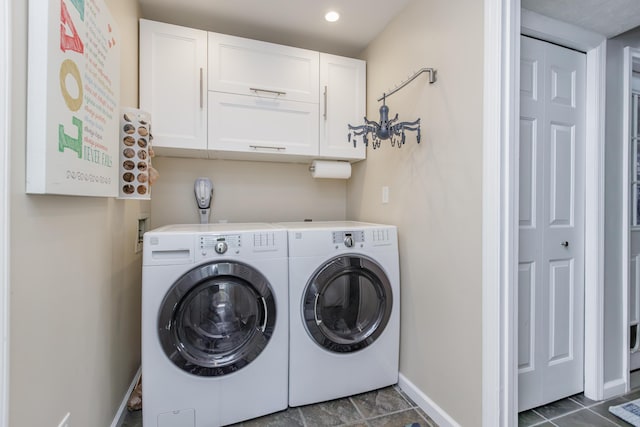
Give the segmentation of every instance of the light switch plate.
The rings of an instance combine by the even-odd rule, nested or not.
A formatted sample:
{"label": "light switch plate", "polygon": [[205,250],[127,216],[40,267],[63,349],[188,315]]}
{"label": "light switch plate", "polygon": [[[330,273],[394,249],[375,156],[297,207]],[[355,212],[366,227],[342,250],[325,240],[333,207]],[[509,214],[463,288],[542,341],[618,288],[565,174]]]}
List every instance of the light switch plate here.
{"label": "light switch plate", "polygon": [[389,203],[389,187],[387,186],[383,186],[382,189],[382,203],[385,204]]}

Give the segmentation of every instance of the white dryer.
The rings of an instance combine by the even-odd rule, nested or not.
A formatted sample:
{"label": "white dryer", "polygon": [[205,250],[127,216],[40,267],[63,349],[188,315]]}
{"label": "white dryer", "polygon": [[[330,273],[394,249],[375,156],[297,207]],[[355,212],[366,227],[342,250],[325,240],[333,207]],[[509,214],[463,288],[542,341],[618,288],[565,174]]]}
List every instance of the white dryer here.
{"label": "white dryer", "polygon": [[268,224],[207,224],[166,226],[144,234],[142,296],[142,377],[144,394],[143,421],[145,427],[215,427],[234,423],[287,408],[288,372],[288,299],[287,232]]}
{"label": "white dryer", "polygon": [[305,222],[278,224],[288,229],[289,247],[290,334],[289,375],[289,406],[297,406],[334,399],[384,387],[397,383],[399,358],[399,321],[400,295],[397,229],[393,226],[353,222]]}

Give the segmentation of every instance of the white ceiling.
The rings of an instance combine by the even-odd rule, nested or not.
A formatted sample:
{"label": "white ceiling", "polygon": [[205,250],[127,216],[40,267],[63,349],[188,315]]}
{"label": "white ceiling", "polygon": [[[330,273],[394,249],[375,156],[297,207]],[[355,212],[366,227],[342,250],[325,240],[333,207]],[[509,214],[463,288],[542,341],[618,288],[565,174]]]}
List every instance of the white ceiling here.
{"label": "white ceiling", "polygon": [[598,33],[610,38],[640,26],[640,0],[522,0],[522,7],[537,13],[558,19]]}
{"label": "white ceiling", "polygon": [[[349,56],[357,56],[385,27],[394,16],[405,7],[410,0],[139,0],[144,18],[207,30]],[[640,0],[522,0],[522,7],[599,33],[609,38],[634,28],[640,26]],[[342,17],[337,23],[329,23],[324,20],[324,14],[331,9],[338,11]]]}
{"label": "white ceiling", "polygon": [[[409,0],[139,0],[144,18],[218,32],[348,56],[357,56],[384,28],[393,17],[406,6]],[[324,14],[330,10],[337,10],[342,17],[335,23],[329,23],[324,20]]]}

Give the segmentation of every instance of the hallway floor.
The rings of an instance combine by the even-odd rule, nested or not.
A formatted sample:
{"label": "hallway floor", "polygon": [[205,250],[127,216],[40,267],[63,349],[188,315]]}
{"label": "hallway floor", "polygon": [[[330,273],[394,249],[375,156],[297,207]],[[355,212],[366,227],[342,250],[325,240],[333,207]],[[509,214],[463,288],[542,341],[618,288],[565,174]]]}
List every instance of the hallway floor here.
{"label": "hallway floor", "polygon": [[[289,408],[284,411],[236,424],[232,427],[313,427],[336,426],[365,427],[402,427],[417,423],[421,427],[438,427],[435,422],[396,386],[392,386],[378,390],[349,397],[321,403],[294,408]],[[142,416],[141,411],[127,413],[124,422],[121,427],[142,427]]]}
{"label": "hallway floor", "polygon": [[640,398],[640,371],[634,371],[631,375],[631,391],[623,396],[603,401],[593,401],[587,398],[582,393],[530,410],[519,413],[519,427],[549,427],[553,426],[564,427],[599,427],[632,426],[609,412],[608,407],[617,405]]}

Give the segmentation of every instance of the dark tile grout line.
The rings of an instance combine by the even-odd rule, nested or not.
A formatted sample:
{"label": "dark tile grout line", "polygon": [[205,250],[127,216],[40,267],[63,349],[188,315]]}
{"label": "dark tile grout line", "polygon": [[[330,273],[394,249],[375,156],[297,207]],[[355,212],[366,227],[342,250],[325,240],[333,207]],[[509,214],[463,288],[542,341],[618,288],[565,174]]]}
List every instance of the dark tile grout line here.
{"label": "dark tile grout line", "polygon": [[417,409],[419,409],[423,412],[428,416],[424,410],[420,408],[418,404],[412,400],[410,398],[400,387],[398,384],[392,386],[397,393],[409,404],[410,409],[414,409],[417,413],[421,419],[422,419],[427,423],[428,427],[432,427],[432,421],[435,423],[429,416],[430,421],[424,417],[422,413]]}
{"label": "dark tile grout line", "polygon": [[[430,421],[424,418],[424,416],[416,409],[421,409],[416,403],[410,400],[405,396],[403,391],[399,387],[391,386],[394,390],[408,405],[409,407],[367,418],[364,415],[353,399],[354,396],[348,396],[347,398],[352,404],[362,419],[337,426],[340,427],[350,425],[350,424],[362,422],[368,426],[370,426],[369,420],[370,421],[412,410],[428,425],[424,427],[431,427],[432,425]],[[306,427],[306,421],[303,414],[303,423]]]}
{"label": "dark tile grout line", "polygon": [[594,411],[589,408],[585,408],[589,411],[597,415],[603,419],[607,421],[613,426],[617,426],[620,425],[616,423],[611,420],[608,419],[602,415]]}
{"label": "dark tile grout line", "polygon": [[[363,420],[366,420],[366,418],[360,409],[356,404],[352,398],[352,396],[348,396],[348,399],[350,403],[354,406],[356,410]],[[369,424],[367,423],[366,423],[367,425]]]}
{"label": "dark tile grout line", "polygon": [[395,391],[401,396],[403,400],[408,403],[409,407],[415,411],[419,416],[422,419],[427,423],[428,427],[432,427],[432,422],[426,419],[418,409],[419,409],[423,412],[428,416],[425,411],[420,408],[417,403],[410,399],[406,394],[400,387],[400,386],[396,384],[392,386]]}
{"label": "dark tile grout line", "polygon": [[304,416],[303,411],[302,413],[301,407],[298,407],[296,408],[299,414],[300,418],[302,421],[303,427],[308,427],[306,422],[306,418]]}
{"label": "dark tile grout line", "polygon": [[[423,416],[420,412],[416,410],[419,406],[406,398],[400,388],[397,389],[393,386],[394,391],[408,404],[408,407],[394,411],[381,414],[368,418],[364,416],[360,409],[353,399],[354,396],[348,396],[347,398],[352,404],[355,408],[359,415],[360,415],[361,419],[338,426],[339,427],[350,425],[350,424],[362,422],[368,426],[370,426],[369,421],[374,420],[388,416],[398,414],[403,412],[412,410],[418,414],[418,416],[429,425],[425,427],[430,427],[431,423],[423,417]],[[307,427],[305,418],[304,420],[304,415],[302,415],[303,419],[303,424]]]}
{"label": "dark tile grout line", "polygon": [[421,417],[419,418],[423,418],[421,414],[417,411],[416,411],[414,407],[409,407],[411,408],[406,408],[383,414],[381,414],[368,418],[364,419],[367,420],[373,420],[385,417],[391,415],[393,415],[412,410],[416,412]]}
{"label": "dark tile grout line", "polygon": [[[533,424],[528,427],[534,427],[545,423],[546,422],[550,422],[554,425],[557,425],[552,422],[569,415],[574,414],[580,411],[585,410],[589,411],[591,413],[596,415],[613,426],[619,426],[619,425],[600,414],[590,409],[590,407],[583,407],[576,410],[565,413],[552,418],[545,418],[543,415],[543,419],[539,423]],[[595,404],[591,406],[596,406]]]}

